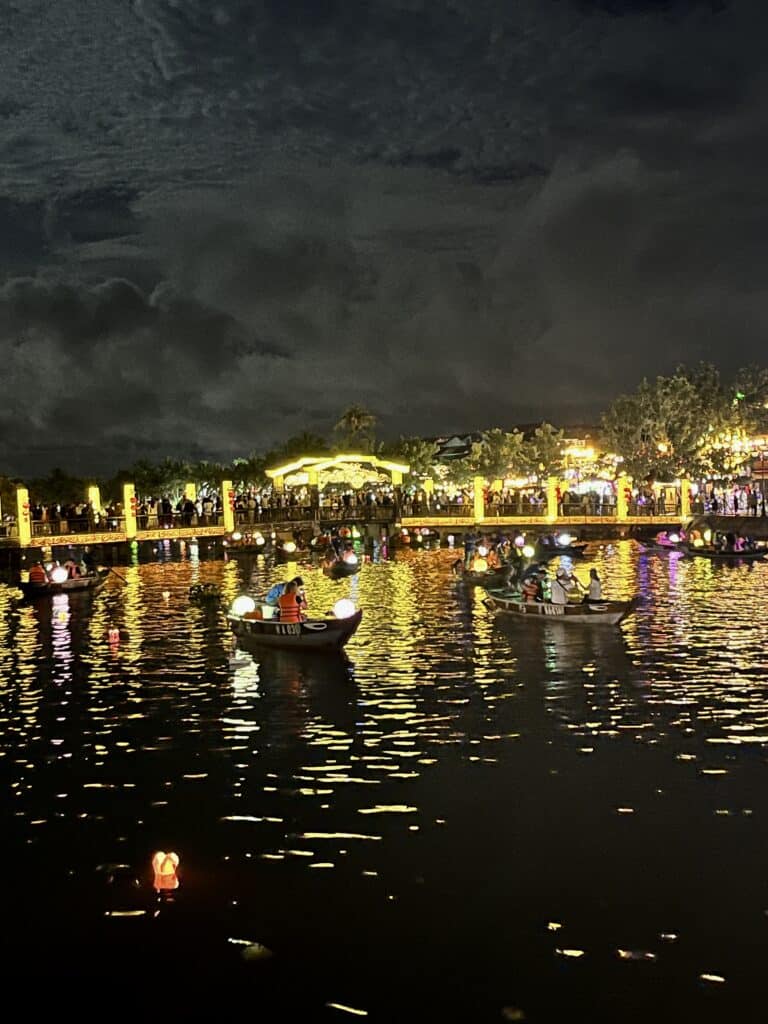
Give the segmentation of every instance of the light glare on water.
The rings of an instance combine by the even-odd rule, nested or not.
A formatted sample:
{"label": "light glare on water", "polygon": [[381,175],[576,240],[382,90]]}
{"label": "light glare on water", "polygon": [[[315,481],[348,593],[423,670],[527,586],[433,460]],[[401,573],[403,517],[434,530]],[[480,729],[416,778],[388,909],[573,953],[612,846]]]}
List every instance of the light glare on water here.
{"label": "light glare on water", "polygon": [[[768,835],[766,678],[768,565],[728,566],[672,555],[641,554],[632,542],[590,546],[591,558],[573,565],[583,581],[594,564],[611,597],[640,596],[637,611],[620,628],[493,620],[481,590],[456,583],[449,568],[456,552],[408,552],[337,583],[306,565],[266,567],[264,560],[171,562],[122,568],[100,593],[17,606],[11,588],[0,585],[0,760],[7,786],[4,836],[36,880],[33,888],[9,893],[18,959],[29,967],[40,957],[39,935],[64,926],[67,940],[58,971],[111,976],[118,961],[143,966],[159,949],[209,975],[248,985],[253,971],[264,971],[258,998],[318,1014],[358,1007],[374,1020],[402,1019],[403,1001],[424,1019],[498,1020],[510,1005],[534,1020],[559,1020],[575,1003],[591,1012],[672,1021],[751,1003],[760,989],[766,921],[765,865]],[[278,651],[232,654],[224,616],[187,600],[192,583],[217,583],[227,605],[242,591],[257,594],[300,570],[313,612],[325,613],[344,597],[365,611],[344,656],[305,657]],[[179,851],[178,886],[157,893],[149,866],[155,851]],[[301,989],[283,986],[299,970]]]}

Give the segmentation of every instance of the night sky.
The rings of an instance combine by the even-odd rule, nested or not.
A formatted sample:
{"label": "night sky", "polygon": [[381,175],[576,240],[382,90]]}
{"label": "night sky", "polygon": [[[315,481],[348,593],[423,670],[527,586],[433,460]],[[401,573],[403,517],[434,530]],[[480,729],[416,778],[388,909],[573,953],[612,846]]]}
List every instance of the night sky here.
{"label": "night sky", "polygon": [[0,472],[109,471],[142,456],[232,457],[270,446],[305,429],[327,433],[345,405],[358,401],[379,414],[382,435],[442,433],[547,418],[559,423],[591,421],[615,394],[682,361],[714,360],[725,370],[764,358],[768,301],[765,290],[768,209],[765,194],[768,4],[760,0],[72,0],[0,0],[0,339],[4,388],[0,412]]}

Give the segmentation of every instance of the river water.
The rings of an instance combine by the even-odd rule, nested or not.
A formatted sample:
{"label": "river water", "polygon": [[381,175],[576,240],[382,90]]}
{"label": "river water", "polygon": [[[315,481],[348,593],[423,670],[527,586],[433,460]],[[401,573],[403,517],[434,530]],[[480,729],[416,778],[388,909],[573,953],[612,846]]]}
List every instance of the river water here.
{"label": "river water", "polygon": [[[225,1017],[243,1002],[261,1020],[487,1021],[642,1020],[763,1020],[764,947],[768,938],[768,705],[766,697],[768,565],[724,567],[671,555],[644,555],[629,541],[592,547],[577,573],[596,565],[611,596],[641,595],[638,611],[619,628],[495,622],[483,604],[483,591],[454,582],[451,551],[408,552],[337,583],[302,565],[311,607],[320,613],[346,595],[365,609],[362,626],[343,657],[298,658],[284,652],[231,659],[225,618],[187,602],[191,583],[215,581],[230,598],[293,574],[293,567],[266,567],[263,561],[186,559],[122,568],[97,595],[16,605],[11,588],[0,586],[0,767],[3,789],[5,967],[57,983],[110,983],[116,994],[159,983],[176,1009],[210,997]],[[154,892],[151,856],[158,850],[177,853],[179,888],[159,896]]]}

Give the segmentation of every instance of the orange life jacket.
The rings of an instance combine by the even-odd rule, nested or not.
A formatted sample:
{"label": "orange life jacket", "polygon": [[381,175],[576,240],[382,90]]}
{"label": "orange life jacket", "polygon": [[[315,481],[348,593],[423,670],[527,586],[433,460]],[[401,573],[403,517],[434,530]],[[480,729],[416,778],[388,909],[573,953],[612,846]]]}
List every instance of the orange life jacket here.
{"label": "orange life jacket", "polygon": [[533,579],[529,578],[523,583],[522,590],[523,597],[526,602],[531,602],[535,601],[538,591],[538,583]]}
{"label": "orange life jacket", "polygon": [[49,582],[44,568],[40,565],[37,564],[32,566],[29,572],[29,579],[31,583],[42,584]]}
{"label": "orange life jacket", "polygon": [[279,618],[280,622],[301,622],[300,606],[297,601],[297,595],[293,593],[281,595],[278,601],[279,613]]}

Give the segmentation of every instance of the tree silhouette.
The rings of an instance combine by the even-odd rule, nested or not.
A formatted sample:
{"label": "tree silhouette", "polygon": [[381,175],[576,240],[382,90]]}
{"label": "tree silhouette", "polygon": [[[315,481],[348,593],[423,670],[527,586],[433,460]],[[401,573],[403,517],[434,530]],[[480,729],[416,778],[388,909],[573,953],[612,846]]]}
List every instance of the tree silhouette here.
{"label": "tree silhouette", "polygon": [[334,432],[340,446],[358,450],[367,453],[371,452],[374,444],[375,428],[377,420],[375,415],[360,405],[353,404],[346,409],[334,427]]}

